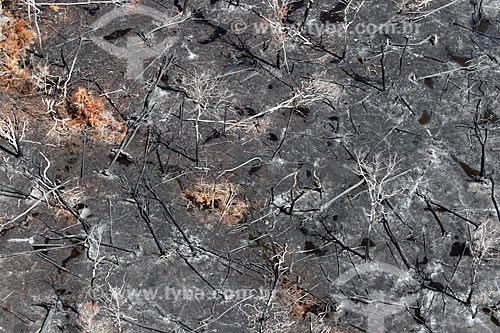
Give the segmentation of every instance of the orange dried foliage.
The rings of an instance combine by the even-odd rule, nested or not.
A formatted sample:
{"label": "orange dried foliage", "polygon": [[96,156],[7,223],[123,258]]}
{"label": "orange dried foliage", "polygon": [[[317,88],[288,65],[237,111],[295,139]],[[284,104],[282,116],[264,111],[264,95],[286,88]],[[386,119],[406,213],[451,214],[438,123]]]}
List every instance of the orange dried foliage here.
{"label": "orange dried foliage", "polygon": [[244,220],[248,212],[248,204],[239,193],[240,186],[229,183],[214,184],[201,179],[199,179],[183,190],[184,197],[189,201],[188,207],[194,207],[202,211],[206,211],[212,213],[218,217],[220,221],[227,225],[234,225]]}
{"label": "orange dried foliage", "polygon": [[0,82],[9,88],[13,88],[22,91],[30,90],[29,77],[29,71],[26,69],[25,58],[27,54],[27,50],[34,42],[36,36],[34,32],[30,27],[29,23],[22,15],[14,15],[4,11],[4,15],[8,20],[2,24],[2,32],[3,38],[0,42],[0,54],[2,62],[2,75],[0,75]]}
{"label": "orange dried foliage", "polygon": [[70,101],[69,110],[70,115],[73,119],[69,124],[70,126],[74,126],[82,128],[89,127],[97,132],[105,139],[115,142],[120,141],[126,133],[126,126],[116,121],[112,115],[105,111],[102,99],[98,97],[94,97],[93,94],[84,88],[80,87],[72,96]]}
{"label": "orange dried foliage", "polygon": [[320,300],[311,294],[306,290],[290,280],[287,276],[284,276],[282,281],[281,288],[281,295],[282,301],[291,306],[291,315],[296,318],[304,318],[309,313],[313,313],[317,315],[326,311],[326,307],[324,303]]}
{"label": "orange dried foliage", "polygon": [[99,304],[96,302],[90,301],[85,303],[84,303],[79,311],[79,316],[77,321],[83,333],[109,333],[116,332],[116,330],[113,326],[111,321],[107,321],[105,318],[98,316],[101,310]]}
{"label": "orange dried foliage", "polygon": [[94,97],[92,93],[83,88],[79,88],[71,97],[70,112],[74,118],[73,123],[76,124],[80,122],[93,128],[100,128],[109,123],[111,119],[105,115],[102,99]]}

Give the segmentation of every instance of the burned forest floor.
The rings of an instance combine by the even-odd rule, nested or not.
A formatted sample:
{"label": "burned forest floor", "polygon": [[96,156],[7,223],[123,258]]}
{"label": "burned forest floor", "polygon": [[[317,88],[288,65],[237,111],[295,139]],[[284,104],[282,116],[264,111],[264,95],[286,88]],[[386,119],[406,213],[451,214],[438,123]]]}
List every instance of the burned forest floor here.
{"label": "burned forest floor", "polygon": [[405,332],[499,332],[500,322],[500,0],[141,0],[2,1],[0,15],[0,332],[15,333],[228,332],[290,333]]}

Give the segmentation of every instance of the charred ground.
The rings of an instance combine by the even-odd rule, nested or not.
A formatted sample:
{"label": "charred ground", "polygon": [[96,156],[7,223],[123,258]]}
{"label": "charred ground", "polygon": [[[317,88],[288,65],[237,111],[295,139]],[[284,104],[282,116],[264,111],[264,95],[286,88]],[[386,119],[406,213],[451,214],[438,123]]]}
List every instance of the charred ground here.
{"label": "charred ground", "polygon": [[[73,4],[4,1],[2,17],[0,119],[0,332],[364,332],[374,328],[367,308],[378,303],[386,332],[495,332],[500,324],[498,275],[500,236],[500,213],[498,208],[499,96],[500,5],[497,0],[267,1],[114,1]],[[105,26],[98,21],[112,12],[119,13]],[[341,280],[354,269],[359,271],[348,281]],[[366,263],[386,263],[376,269]]]}

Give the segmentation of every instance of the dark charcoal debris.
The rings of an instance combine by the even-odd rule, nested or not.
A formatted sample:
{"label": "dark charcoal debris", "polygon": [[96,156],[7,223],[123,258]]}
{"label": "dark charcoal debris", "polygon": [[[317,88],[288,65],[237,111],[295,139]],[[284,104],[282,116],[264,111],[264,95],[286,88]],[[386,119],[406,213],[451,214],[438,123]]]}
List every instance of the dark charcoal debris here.
{"label": "dark charcoal debris", "polygon": [[110,34],[102,37],[106,40],[109,41],[113,41],[123,37],[133,30],[132,28],[127,28],[125,29],[119,29],[114,31]]}
{"label": "dark charcoal debris", "polygon": [[348,4],[349,0],[341,0],[337,2],[337,3],[333,8],[327,11],[322,11],[320,15],[320,19],[321,23],[325,24],[330,23],[339,23],[344,22],[345,18],[344,10],[345,10]]}
{"label": "dark charcoal debris", "polygon": [[472,255],[469,245],[464,242],[455,241],[452,245],[449,255],[453,257],[462,256],[467,256],[471,257]]}
{"label": "dark charcoal debris", "polygon": [[0,332],[130,333],[161,332],[323,333],[376,331],[382,315],[386,332],[497,332],[499,326],[498,281],[500,269],[499,146],[500,88],[499,66],[500,10],[494,0],[453,1],[445,0],[299,0],[285,1],[263,0],[87,1],[67,2],[2,1],[4,37],[0,49]]}

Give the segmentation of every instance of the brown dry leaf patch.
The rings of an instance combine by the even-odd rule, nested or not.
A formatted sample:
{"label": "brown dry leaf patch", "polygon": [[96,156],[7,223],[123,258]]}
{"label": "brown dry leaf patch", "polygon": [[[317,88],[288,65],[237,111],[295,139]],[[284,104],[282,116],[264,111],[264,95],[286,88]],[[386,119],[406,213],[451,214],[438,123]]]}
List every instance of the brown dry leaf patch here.
{"label": "brown dry leaf patch", "polygon": [[4,86],[8,89],[12,89],[24,93],[31,89],[30,78],[28,67],[28,63],[26,59],[27,55],[27,50],[34,42],[36,35],[23,15],[19,14],[14,14],[4,11],[5,23],[4,21],[1,28],[3,37],[0,43],[0,55],[1,65],[0,84]]}
{"label": "brown dry leaf patch", "polygon": [[116,329],[114,328],[111,320],[107,320],[100,316],[99,315],[101,308],[97,302],[89,301],[82,305],[79,311],[78,323],[83,333],[111,333],[116,332]]}
{"label": "brown dry leaf patch", "polygon": [[248,204],[241,194],[242,192],[241,186],[227,182],[223,182],[219,183],[202,179],[197,179],[183,190],[183,195],[188,201],[188,208],[194,208],[208,213],[214,218],[227,225],[232,226],[244,220],[248,213]]}
{"label": "brown dry leaf patch", "polygon": [[318,315],[326,312],[326,304],[293,281],[289,277],[285,275],[282,279],[280,293],[281,301],[288,305],[291,309],[290,313],[293,318],[305,318],[308,313],[312,313]]}
{"label": "brown dry leaf patch", "polygon": [[106,110],[105,110],[102,98],[93,96],[93,93],[84,88],[80,87],[72,95],[69,103],[68,110],[69,116],[73,119],[67,124],[71,127],[75,127],[80,129],[89,128],[93,130],[98,136],[106,141],[114,142],[118,142],[122,140],[126,132],[126,126],[119,122]]}

